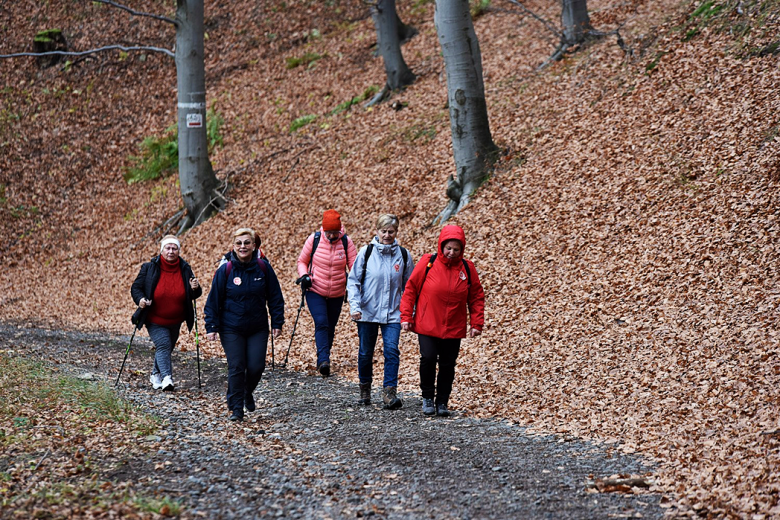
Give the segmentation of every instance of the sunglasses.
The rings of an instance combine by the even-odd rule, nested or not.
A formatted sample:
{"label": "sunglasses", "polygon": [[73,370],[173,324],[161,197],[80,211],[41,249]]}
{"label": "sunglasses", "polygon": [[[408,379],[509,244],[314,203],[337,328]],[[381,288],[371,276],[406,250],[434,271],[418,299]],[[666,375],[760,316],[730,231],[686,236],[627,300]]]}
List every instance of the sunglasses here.
{"label": "sunglasses", "polygon": [[247,240],[245,241],[236,241],[234,242],[235,246],[248,246],[253,244],[253,241]]}

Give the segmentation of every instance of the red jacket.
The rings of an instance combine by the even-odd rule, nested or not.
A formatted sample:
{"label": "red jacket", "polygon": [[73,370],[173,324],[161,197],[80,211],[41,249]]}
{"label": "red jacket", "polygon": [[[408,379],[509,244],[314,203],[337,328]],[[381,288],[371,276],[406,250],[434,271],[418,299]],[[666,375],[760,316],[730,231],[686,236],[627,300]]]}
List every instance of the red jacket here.
{"label": "red jacket", "polygon": [[[460,257],[451,259],[445,258],[442,251],[443,242],[453,239],[460,241],[465,251],[465,234],[459,226],[450,225],[444,227],[440,234],[438,245],[438,253],[423,283],[427,266],[432,255],[425,254],[416,265],[406,285],[401,302],[401,321],[412,323],[412,330],[417,333],[444,339],[464,338],[467,334],[468,311],[471,327],[481,331],[484,324],[484,292],[474,265],[470,260],[466,260],[471,275],[471,286],[468,285],[468,275],[464,269],[462,253]],[[417,300],[417,313],[413,311]]]}

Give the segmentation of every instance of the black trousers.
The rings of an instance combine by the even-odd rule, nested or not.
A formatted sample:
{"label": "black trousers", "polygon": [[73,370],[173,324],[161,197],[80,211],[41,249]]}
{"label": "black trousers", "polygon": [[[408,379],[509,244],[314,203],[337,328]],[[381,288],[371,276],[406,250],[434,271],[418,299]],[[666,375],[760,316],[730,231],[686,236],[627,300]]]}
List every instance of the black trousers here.
{"label": "black trousers", "polygon": [[[455,375],[456,360],[459,354],[461,339],[444,339],[418,334],[418,338],[420,349],[420,386],[423,399],[435,399],[435,404],[447,404],[450,396]],[[438,365],[438,381],[436,375],[437,363]]]}
{"label": "black trousers", "polygon": [[249,335],[245,335],[229,332],[221,332],[220,337],[223,349],[225,352],[228,364],[228,378],[227,401],[228,409],[243,416],[245,394],[251,394],[257,387],[265,368],[269,331],[262,331]]}

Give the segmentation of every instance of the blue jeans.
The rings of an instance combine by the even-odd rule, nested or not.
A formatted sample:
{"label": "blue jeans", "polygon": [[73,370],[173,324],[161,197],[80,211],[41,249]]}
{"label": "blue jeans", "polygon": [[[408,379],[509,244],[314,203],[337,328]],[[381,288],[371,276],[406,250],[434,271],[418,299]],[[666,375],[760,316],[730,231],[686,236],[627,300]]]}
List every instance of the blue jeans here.
{"label": "blue jeans", "polygon": [[330,353],[334,338],[336,326],[340,316],[344,297],[326,298],[310,290],[306,292],[306,299],[309,310],[313,318],[315,326],[315,340],[317,351],[317,366],[326,361],[330,362]]}
{"label": "blue jeans", "polygon": [[400,323],[383,324],[357,321],[359,340],[359,349],[358,360],[359,380],[361,384],[370,384],[373,380],[373,359],[378,333],[381,327],[383,343],[384,365],[384,387],[398,387],[398,373],[400,361],[399,341],[401,330]]}
{"label": "blue jeans", "polygon": [[168,376],[172,376],[172,366],[171,355],[180,333],[181,323],[174,326],[167,326],[159,325],[147,322],[146,327],[149,334],[150,338],[155,346],[155,359],[152,374],[159,374],[161,378]]}
{"label": "blue jeans", "polygon": [[230,332],[220,332],[220,338],[228,363],[228,388],[226,397],[229,410],[243,416],[245,394],[251,394],[257,387],[265,368],[269,330],[246,335]]}

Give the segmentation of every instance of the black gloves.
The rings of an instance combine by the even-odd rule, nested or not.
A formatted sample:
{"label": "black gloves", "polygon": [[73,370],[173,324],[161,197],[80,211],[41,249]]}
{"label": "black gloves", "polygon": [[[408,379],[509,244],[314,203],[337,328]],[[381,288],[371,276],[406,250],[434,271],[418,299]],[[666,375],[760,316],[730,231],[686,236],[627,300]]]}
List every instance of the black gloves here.
{"label": "black gloves", "polygon": [[297,279],[295,284],[299,284],[301,286],[302,290],[306,290],[312,287],[312,281],[309,275],[304,275]]}

